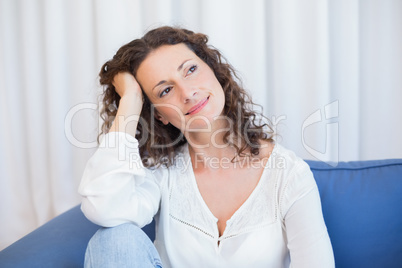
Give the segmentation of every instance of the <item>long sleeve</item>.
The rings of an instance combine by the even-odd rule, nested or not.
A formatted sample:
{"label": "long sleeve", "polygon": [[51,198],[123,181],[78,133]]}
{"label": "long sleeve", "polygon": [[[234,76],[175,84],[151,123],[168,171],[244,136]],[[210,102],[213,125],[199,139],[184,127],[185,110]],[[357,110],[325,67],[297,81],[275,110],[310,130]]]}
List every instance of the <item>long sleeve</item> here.
{"label": "long sleeve", "polygon": [[317,186],[312,173],[306,164],[304,163],[295,169],[290,175],[284,191],[283,200],[281,207],[286,233],[292,268],[330,268],[335,267],[333,253],[331,244],[323,218],[320,198]]}
{"label": "long sleeve", "polygon": [[127,222],[132,222],[142,227],[151,222],[153,217],[157,212],[159,208],[161,196],[161,184],[166,174],[162,169],[152,171],[143,167],[139,153],[138,146],[138,141],[133,137],[125,133],[119,132],[110,132],[104,136],[100,145],[96,152],[89,160],[86,166],[79,188],[79,192],[83,197],[81,208],[86,217],[93,222],[99,225],[107,227],[112,227]]}

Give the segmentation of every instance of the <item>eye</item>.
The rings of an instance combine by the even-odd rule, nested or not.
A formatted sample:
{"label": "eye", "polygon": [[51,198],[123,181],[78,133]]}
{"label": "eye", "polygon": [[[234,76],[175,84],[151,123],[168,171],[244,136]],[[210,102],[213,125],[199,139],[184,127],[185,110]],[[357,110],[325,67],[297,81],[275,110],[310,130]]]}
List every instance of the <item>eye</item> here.
{"label": "eye", "polygon": [[191,74],[192,73],[197,69],[197,65],[192,65],[188,70],[187,74]]}
{"label": "eye", "polygon": [[166,88],[160,93],[159,97],[162,97],[167,94],[171,91],[172,87],[168,87]]}

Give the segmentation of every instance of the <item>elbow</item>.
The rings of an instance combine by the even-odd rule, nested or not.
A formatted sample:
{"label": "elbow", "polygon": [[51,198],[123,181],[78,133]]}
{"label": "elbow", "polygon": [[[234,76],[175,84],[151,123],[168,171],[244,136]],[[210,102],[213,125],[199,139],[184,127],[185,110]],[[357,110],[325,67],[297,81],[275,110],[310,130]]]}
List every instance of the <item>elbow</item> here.
{"label": "elbow", "polygon": [[132,222],[141,228],[151,222],[157,211],[157,207],[146,202],[142,202],[136,198],[134,198],[133,202],[123,203],[118,203],[117,205],[113,202],[92,196],[93,197],[84,197],[81,206],[81,210],[88,220],[102,227],[114,227],[124,223]]}
{"label": "elbow", "polygon": [[114,218],[110,212],[104,209],[100,209],[102,207],[95,205],[93,201],[92,203],[90,198],[84,198],[81,204],[81,210],[87,219],[93,223],[100,226],[105,227],[113,227],[121,224],[126,222]]}

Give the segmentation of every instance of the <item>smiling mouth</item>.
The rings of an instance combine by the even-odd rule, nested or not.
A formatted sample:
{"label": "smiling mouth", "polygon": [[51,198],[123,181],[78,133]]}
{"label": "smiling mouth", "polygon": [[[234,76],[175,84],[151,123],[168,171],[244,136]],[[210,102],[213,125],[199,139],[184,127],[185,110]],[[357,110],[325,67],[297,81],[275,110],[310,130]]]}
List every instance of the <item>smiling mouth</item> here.
{"label": "smiling mouth", "polygon": [[210,96],[208,96],[208,97],[201,101],[196,105],[191,108],[185,115],[194,114],[198,112],[206,105],[208,101]]}

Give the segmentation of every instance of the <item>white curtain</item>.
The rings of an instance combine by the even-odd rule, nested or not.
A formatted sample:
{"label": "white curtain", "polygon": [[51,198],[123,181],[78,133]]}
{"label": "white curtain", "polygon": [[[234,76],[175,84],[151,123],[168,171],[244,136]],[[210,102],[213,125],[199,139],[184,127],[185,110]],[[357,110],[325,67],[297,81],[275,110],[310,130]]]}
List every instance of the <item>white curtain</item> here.
{"label": "white curtain", "polygon": [[0,0],[0,146],[0,249],[57,215],[80,203],[77,188],[86,162],[95,149],[99,123],[96,109],[97,97],[100,91],[97,75],[101,65],[112,56],[121,45],[141,36],[149,29],[166,24],[186,27],[209,35],[211,44],[221,50],[228,60],[239,72],[254,101],[262,105],[280,135],[277,140],[306,159],[316,159],[334,164],[339,161],[392,158],[402,158],[402,109],[400,103],[402,99],[402,0],[268,0],[131,0],[110,1],[92,0]]}

